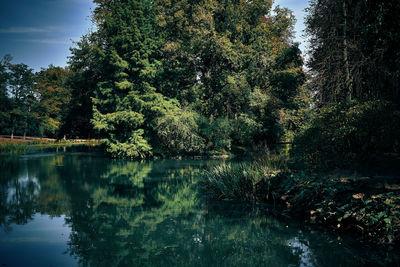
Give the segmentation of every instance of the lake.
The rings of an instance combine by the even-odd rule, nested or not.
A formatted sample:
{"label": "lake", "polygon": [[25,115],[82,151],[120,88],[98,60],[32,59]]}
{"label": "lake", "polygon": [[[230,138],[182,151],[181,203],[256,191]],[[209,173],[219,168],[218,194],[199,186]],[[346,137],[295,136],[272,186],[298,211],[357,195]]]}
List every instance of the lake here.
{"label": "lake", "polygon": [[199,173],[213,164],[219,164],[223,160],[155,160],[141,161],[113,160],[96,153],[44,153],[16,156],[0,156],[0,266],[352,266],[384,264],[385,258],[373,249],[351,238],[323,232],[286,217],[272,214],[268,206],[248,206],[238,203],[213,202],[205,198],[198,189]]}

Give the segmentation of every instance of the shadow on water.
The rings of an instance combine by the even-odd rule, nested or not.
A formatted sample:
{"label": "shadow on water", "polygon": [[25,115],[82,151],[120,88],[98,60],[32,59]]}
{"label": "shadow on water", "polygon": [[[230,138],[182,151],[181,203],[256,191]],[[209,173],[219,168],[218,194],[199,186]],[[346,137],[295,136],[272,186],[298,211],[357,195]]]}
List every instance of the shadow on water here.
{"label": "shadow on water", "polygon": [[[375,252],[350,239],[342,238],[310,229],[288,219],[277,218],[268,213],[268,207],[205,201],[197,189],[198,175],[205,167],[220,162],[219,160],[167,160],[135,161],[111,160],[98,154],[68,153],[58,153],[12,157],[0,157],[0,264],[39,266],[57,263],[57,266],[81,265],[86,266],[296,266],[350,266],[374,264],[385,264],[386,257]],[[31,258],[21,259],[20,254],[35,251],[36,259],[33,263]]]}

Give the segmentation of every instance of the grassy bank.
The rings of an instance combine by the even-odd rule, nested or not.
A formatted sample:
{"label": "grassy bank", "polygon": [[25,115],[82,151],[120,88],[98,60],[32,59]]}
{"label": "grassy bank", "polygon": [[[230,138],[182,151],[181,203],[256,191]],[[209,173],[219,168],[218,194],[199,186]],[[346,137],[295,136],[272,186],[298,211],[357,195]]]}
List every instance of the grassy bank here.
{"label": "grassy bank", "polygon": [[0,153],[16,154],[20,153],[24,153],[26,152],[28,147],[28,143],[22,142],[3,141],[0,141]]}
{"label": "grassy bank", "polygon": [[224,165],[217,166],[205,172],[202,184],[202,189],[210,198],[227,201],[246,201],[270,203],[282,212],[301,218],[309,223],[323,225],[340,232],[349,232],[356,233],[364,239],[376,244],[399,248],[400,242],[400,183],[396,177],[386,177],[372,176],[364,177],[356,175],[323,175],[290,171],[284,167],[284,162],[274,160],[269,163],[265,161],[250,164]]}
{"label": "grassy bank", "polygon": [[7,140],[2,139],[4,140],[0,140],[0,154],[21,154],[42,149],[50,149],[54,148],[54,149],[66,147],[78,146],[93,147],[99,146],[102,144],[98,140],[78,141],[80,142],[74,141],[43,141],[37,140],[33,141]]}

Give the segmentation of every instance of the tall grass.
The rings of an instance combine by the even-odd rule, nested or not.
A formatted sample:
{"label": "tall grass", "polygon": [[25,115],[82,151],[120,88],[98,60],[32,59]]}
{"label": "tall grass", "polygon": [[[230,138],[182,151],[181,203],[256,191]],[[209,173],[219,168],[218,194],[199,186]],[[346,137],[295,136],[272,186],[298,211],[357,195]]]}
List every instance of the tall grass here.
{"label": "tall grass", "polygon": [[24,153],[26,152],[28,148],[28,144],[23,142],[0,142],[0,153],[15,154],[20,153]]}
{"label": "tall grass", "polygon": [[286,159],[278,155],[269,156],[261,158],[252,163],[238,163],[222,164],[211,168],[203,173],[202,187],[206,194],[212,198],[223,200],[248,201],[256,201],[261,189],[261,190],[265,191],[265,184],[268,184],[269,179],[286,170]]}
{"label": "tall grass", "polygon": [[0,141],[0,153],[9,154],[21,154],[38,150],[39,149],[53,148],[62,147],[80,146],[87,147],[91,147],[100,146],[101,144],[99,140],[90,140],[85,142],[63,141],[54,141],[38,140],[26,142],[18,141]]}

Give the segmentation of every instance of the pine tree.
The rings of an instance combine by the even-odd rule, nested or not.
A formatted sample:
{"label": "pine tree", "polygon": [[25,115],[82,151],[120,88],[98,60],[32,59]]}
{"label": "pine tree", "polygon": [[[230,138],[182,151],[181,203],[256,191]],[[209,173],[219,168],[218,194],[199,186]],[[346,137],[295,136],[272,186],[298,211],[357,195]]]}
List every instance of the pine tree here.
{"label": "pine tree", "polygon": [[178,107],[176,103],[167,99],[162,95],[156,92],[154,81],[157,75],[159,63],[155,55],[158,45],[158,40],[154,31],[155,18],[151,1],[145,0],[129,0],[125,1],[96,1],[99,5],[95,11],[95,17],[98,28],[97,36],[99,41],[96,52],[99,57],[103,67],[103,80],[98,84],[93,99],[93,121],[94,129],[100,132],[104,138],[108,152],[117,157],[145,157],[151,153],[152,149],[150,142],[151,137],[154,136],[155,119],[165,113]]}

